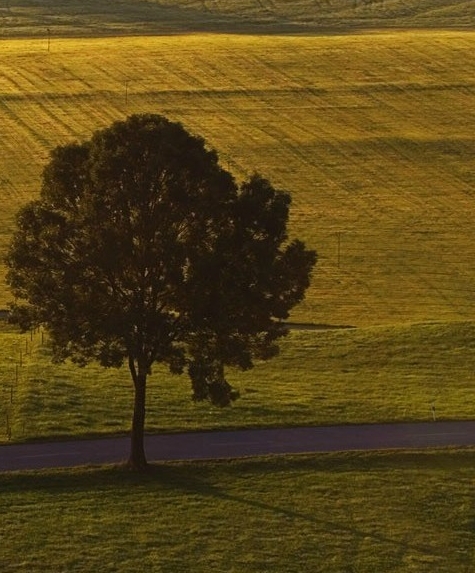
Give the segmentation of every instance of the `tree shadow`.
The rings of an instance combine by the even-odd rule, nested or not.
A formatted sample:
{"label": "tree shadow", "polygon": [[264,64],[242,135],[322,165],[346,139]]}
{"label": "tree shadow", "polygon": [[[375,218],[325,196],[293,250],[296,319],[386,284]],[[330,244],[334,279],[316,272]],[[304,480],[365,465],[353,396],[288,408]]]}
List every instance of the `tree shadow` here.
{"label": "tree shadow", "polygon": [[260,511],[267,512],[275,516],[305,522],[314,526],[323,533],[332,533],[336,535],[349,535],[361,539],[371,539],[379,543],[383,543],[394,546],[401,553],[411,550],[419,553],[443,558],[447,555],[442,551],[438,551],[432,546],[407,542],[409,535],[405,535],[403,541],[392,538],[382,534],[362,529],[355,526],[340,523],[335,520],[321,518],[312,513],[308,513],[275,504],[260,501],[232,493],[223,488],[210,483],[191,474],[188,468],[182,468],[170,465],[164,466],[157,465],[153,467],[152,474],[164,485],[175,491],[180,490],[187,494],[197,494],[203,497],[208,497],[240,504]]}
{"label": "tree shadow", "polygon": [[[431,546],[408,541],[408,534],[402,540],[394,539],[386,535],[358,527],[353,523],[346,523],[352,518],[348,512],[344,524],[336,519],[325,518],[313,513],[290,508],[280,504],[257,500],[253,497],[234,493],[214,483],[220,474],[233,479],[239,479],[239,474],[233,469],[226,472],[226,464],[231,468],[233,461],[226,461],[195,465],[183,462],[151,464],[145,472],[132,472],[124,466],[83,467],[73,470],[37,471],[0,473],[0,491],[7,493],[23,493],[29,491],[51,493],[90,492],[118,487],[128,490],[136,486],[160,487],[174,493],[181,493],[185,495],[196,495],[204,499],[214,499],[233,503],[277,517],[309,524],[318,531],[342,536],[347,535],[361,541],[369,539],[396,548],[398,555],[410,551],[430,556],[444,558],[446,553]],[[248,477],[252,474],[261,475],[265,471],[269,471],[267,460],[250,460],[249,465],[242,475]]]}

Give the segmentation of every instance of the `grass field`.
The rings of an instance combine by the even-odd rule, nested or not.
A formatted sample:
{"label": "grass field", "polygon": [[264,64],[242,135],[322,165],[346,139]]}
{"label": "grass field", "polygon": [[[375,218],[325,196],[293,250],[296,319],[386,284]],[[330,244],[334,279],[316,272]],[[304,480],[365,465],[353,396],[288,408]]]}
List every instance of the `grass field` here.
{"label": "grass field", "polygon": [[[41,170],[52,147],[76,139],[87,139],[94,130],[133,112],[157,112],[183,122],[187,128],[204,136],[219,152],[223,163],[240,179],[256,169],[293,194],[291,230],[319,251],[320,260],[307,300],[294,315],[297,320],[338,324],[371,325],[435,320],[448,321],[474,318],[475,234],[472,205],[475,176],[474,133],[475,32],[401,32],[397,33],[316,37],[211,35],[93,39],[53,39],[48,52],[46,38],[0,41],[0,119],[2,126],[0,192],[3,200],[0,218],[0,253],[4,254],[18,206],[38,193]],[[0,288],[0,306],[5,304],[9,295]]]}
{"label": "grass field", "polygon": [[468,0],[291,0],[178,0],[70,0],[66,3],[53,0],[0,0],[0,36],[44,35],[47,28],[55,35],[81,35],[178,33],[196,31],[244,33],[296,33],[348,31],[365,29],[398,28],[458,28],[474,26],[475,20],[475,1]]}
{"label": "grass field", "polygon": [[[240,391],[242,397],[230,408],[222,409],[192,402],[190,384],[186,376],[172,377],[162,370],[155,369],[149,383],[146,426],[148,432],[267,426],[291,426],[321,424],[420,421],[439,419],[475,419],[475,403],[473,399],[473,373],[475,369],[475,323],[452,323],[448,325],[416,325],[409,327],[384,327],[331,331],[293,331],[283,345],[281,356],[244,374],[230,373],[229,379]],[[4,332],[0,337],[0,441],[99,435],[128,432],[132,413],[132,384],[127,370],[104,370],[95,365],[83,369],[69,365],[52,365],[40,334],[19,336],[16,332]]]}
{"label": "grass field", "polygon": [[158,465],[149,475],[136,475],[112,468],[0,475],[0,512],[2,519],[0,558],[3,573],[36,573],[51,571],[118,573],[134,571],[174,573],[183,571],[241,573],[265,572],[286,573],[318,572],[331,573],[353,572],[364,573],[471,573],[475,564],[475,510],[473,494],[474,451],[407,452],[323,455],[316,457],[266,458],[237,462]]}
{"label": "grass field", "polygon": [[[135,112],[161,112],[207,138],[238,179],[257,170],[293,194],[291,230],[319,251],[320,259],[309,295],[293,319],[361,327],[352,329],[291,332],[278,359],[241,376],[230,375],[242,396],[233,408],[221,410],[191,403],[187,378],[171,378],[156,370],[149,386],[147,431],[388,421],[473,418],[475,233],[472,204],[475,179],[475,32],[468,31],[475,21],[475,1],[441,0],[124,0],[110,1],[0,0],[0,197],[0,258],[4,255],[18,207],[38,194],[42,166],[55,145],[89,137],[94,130]],[[475,563],[474,451],[361,453],[158,466],[145,477],[110,468],[0,475],[0,561],[2,573],[52,571],[118,573],[135,570],[168,573],[179,571],[377,573],[472,573]],[[42,332],[21,335],[3,324],[0,328],[0,441],[126,432],[130,424],[132,389],[127,371],[52,365]],[[374,31],[351,36],[334,34],[365,29]],[[0,309],[10,297],[1,285]]]}
{"label": "grass field", "polygon": [[[15,210],[38,193],[42,168],[52,147],[72,140],[88,138],[93,131],[133,112],[161,112],[203,136],[219,151],[223,164],[241,179],[256,169],[293,194],[291,230],[319,251],[320,259],[308,297],[293,316],[296,320],[366,327],[355,330],[292,333],[280,358],[245,375],[231,377],[243,395],[235,407],[224,411],[190,403],[187,378],[170,379],[157,371],[150,387],[147,422],[149,431],[264,425],[320,424],[431,419],[433,404],[439,418],[474,418],[472,403],[474,287],[475,230],[472,202],[475,178],[474,127],[475,33],[428,31],[324,36],[182,35],[178,37],[50,38],[17,39],[0,42],[1,197],[0,254],[4,253],[12,231]],[[123,432],[129,427],[132,397],[128,372],[52,366],[37,334],[28,348],[28,339],[8,330],[2,334],[0,440]],[[0,288],[0,306],[5,305],[9,294]],[[423,321],[433,324],[408,325]]]}

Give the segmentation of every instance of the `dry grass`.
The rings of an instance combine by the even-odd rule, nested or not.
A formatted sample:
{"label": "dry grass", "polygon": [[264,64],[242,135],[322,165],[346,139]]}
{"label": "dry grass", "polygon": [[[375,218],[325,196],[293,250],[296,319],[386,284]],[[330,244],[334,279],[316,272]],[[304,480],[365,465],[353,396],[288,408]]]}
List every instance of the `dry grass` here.
{"label": "dry grass", "polygon": [[291,0],[178,0],[124,0],[111,2],[107,0],[70,0],[66,3],[55,0],[0,0],[0,35],[7,36],[24,35],[45,35],[47,27],[53,35],[72,36],[84,36],[134,34],[155,34],[191,32],[274,33],[322,33],[368,29],[395,28],[457,28],[474,26],[475,18],[475,2],[471,0],[460,1],[456,0]]}
{"label": "dry grass", "polygon": [[[472,319],[474,313],[475,237],[472,202],[475,177],[474,132],[475,33],[422,32],[330,37],[284,37],[205,35],[196,36],[65,40],[53,39],[49,53],[45,39],[17,40],[0,43],[2,137],[0,144],[2,212],[0,216],[0,251],[3,255],[13,227],[13,216],[18,206],[38,193],[41,170],[52,147],[76,139],[87,139],[94,130],[133,112],[161,112],[203,136],[218,150],[224,164],[240,179],[256,169],[293,194],[291,231],[317,249],[321,258],[308,297],[294,317],[308,321],[361,325],[411,321]],[[0,305],[4,305],[9,295],[0,288]]]}

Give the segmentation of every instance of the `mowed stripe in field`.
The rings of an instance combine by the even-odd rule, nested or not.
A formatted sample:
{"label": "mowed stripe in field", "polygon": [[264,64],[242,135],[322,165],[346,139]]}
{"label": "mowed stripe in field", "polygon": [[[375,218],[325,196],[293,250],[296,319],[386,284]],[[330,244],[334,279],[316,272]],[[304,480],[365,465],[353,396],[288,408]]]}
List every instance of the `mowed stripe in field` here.
{"label": "mowed stripe in field", "polygon": [[[219,151],[224,166],[241,179],[257,169],[278,185],[293,192],[291,230],[319,251],[320,261],[308,297],[295,316],[300,319],[345,324],[374,324],[398,321],[471,318],[475,309],[472,284],[475,278],[472,191],[475,180],[474,136],[475,130],[475,33],[437,32],[323,37],[196,36],[67,40],[54,39],[48,53],[44,40],[10,41],[1,45],[0,118],[2,125],[0,191],[3,197],[1,252],[5,248],[18,204],[36,195],[42,167],[54,145],[89,137],[92,131],[134,112],[162,112],[203,136]],[[8,296],[0,291],[0,305]]]}

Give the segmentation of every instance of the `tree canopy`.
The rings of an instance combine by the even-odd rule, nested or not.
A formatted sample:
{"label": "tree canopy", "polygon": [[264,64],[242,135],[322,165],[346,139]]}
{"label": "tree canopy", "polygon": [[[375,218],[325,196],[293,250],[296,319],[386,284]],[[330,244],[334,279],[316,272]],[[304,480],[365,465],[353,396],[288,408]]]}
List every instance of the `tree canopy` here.
{"label": "tree canopy", "polygon": [[18,302],[12,305],[11,318],[24,328],[40,324],[48,330],[55,361],[69,358],[82,365],[94,359],[106,367],[128,364],[135,389],[130,465],[136,469],[147,465],[143,445],[146,383],[154,363],[165,363],[173,373],[188,372],[195,400],[209,399],[215,404],[226,405],[237,396],[225,378],[225,367],[251,368],[255,359],[269,359],[278,352],[278,340],[288,332],[284,322],[292,308],[303,299],[317,255],[298,240],[289,240],[287,233],[290,194],[274,189],[270,182],[257,174],[240,184],[219,164],[217,152],[208,147],[204,140],[161,115],[135,115],[94,133],[89,141],[56,147],[44,170],[40,196],[20,210],[7,259],[9,284]]}

